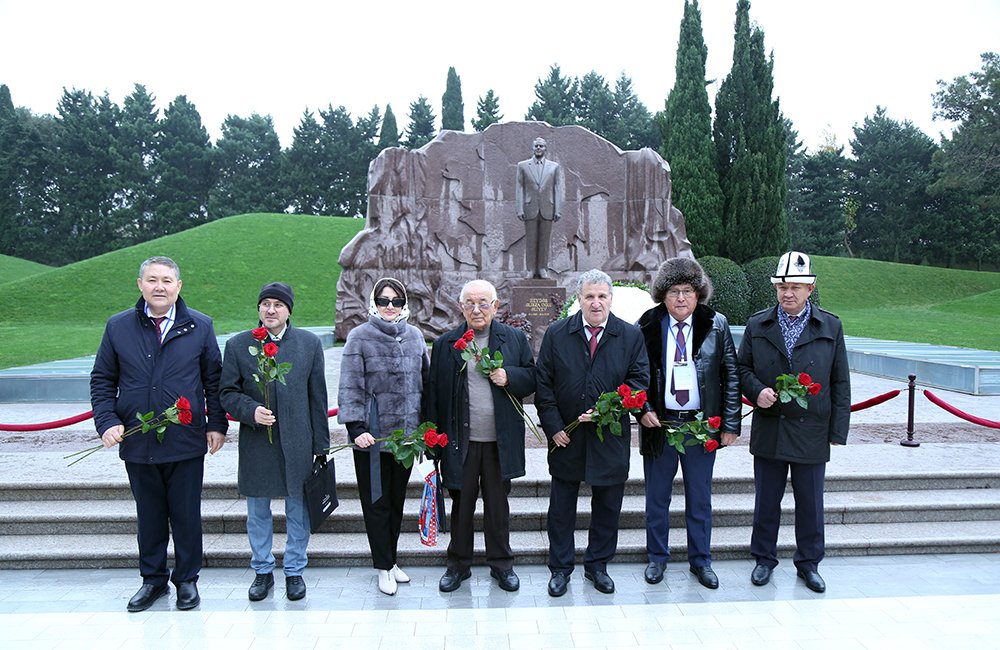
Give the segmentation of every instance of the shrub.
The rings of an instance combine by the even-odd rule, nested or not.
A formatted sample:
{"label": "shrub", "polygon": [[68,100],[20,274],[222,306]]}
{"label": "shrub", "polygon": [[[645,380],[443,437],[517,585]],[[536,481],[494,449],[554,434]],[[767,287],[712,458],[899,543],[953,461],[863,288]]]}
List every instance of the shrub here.
{"label": "shrub", "polygon": [[725,315],[731,324],[744,325],[750,313],[748,301],[749,289],[746,275],[743,269],[730,259],[713,256],[708,256],[698,260],[706,273],[711,278],[714,289],[714,295],[708,304],[715,310]]}

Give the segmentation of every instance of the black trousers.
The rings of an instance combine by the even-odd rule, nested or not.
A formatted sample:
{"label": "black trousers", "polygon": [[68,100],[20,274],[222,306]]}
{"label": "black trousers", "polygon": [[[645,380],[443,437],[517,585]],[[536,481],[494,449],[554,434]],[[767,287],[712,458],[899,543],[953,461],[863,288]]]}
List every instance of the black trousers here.
{"label": "black trousers", "polygon": [[484,507],[484,531],[487,561],[491,567],[504,571],[512,568],[514,555],[509,543],[510,530],[509,495],[512,482],[502,479],[498,451],[496,442],[470,442],[463,466],[461,490],[448,490],[452,499],[451,526],[451,538],[447,553],[447,565],[449,570],[462,573],[470,567],[473,559],[474,518],[477,500],[481,488]]}
{"label": "black trousers", "polygon": [[[203,553],[201,504],[204,464],[204,457],[200,456],[189,460],[157,464],[140,464],[126,461],[125,465],[136,506],[138,529],[137,536],[141,574],[144,584],[165,585],[168,579],[176,584],[196,580],[202,567]],[[167,546],[172,531],[174,545],[175,567],[173,573],[169,573],[167,566]]]}
{"label": "black trousers", "polygon": [[781,511],[781,503],[790,471],[795,507],[795,527],[796,549],[793,560],[796,567],[805,570],[816,570],[825,553],[824,516],[823,498],[826,463],[807,464],[768,459],[754,456],[755,504],[751,542],[751,553],[758,563],[773,567],[777,565],[777,542]]}
{"label": "black trousers", "polygon": [[[577,504],[580,482],[552,477],[547,526],[550,547],[548,565],[551,572],[572,573],[575,563],[575,544],[574,535],[576,526]],[[607,564],[613,557],[617,548],[619,520],[623,500],[625,483],[606,486],[592,486],[591,509],[592,513],[588,536],[588,544],[584,556],[585,571],[606,571]]]}
{"label": "black trousers", "polygon": [[382,490],[382,496],[376,503],[371,502],[371,473],[369,452],[354,451],[354,462],[362,510],[374,568],[382,570],[390,570],[397,562],[397,549],[403,515],[403,509],[407,486],[411,471],[395,461],[391,453],[379,453]]}

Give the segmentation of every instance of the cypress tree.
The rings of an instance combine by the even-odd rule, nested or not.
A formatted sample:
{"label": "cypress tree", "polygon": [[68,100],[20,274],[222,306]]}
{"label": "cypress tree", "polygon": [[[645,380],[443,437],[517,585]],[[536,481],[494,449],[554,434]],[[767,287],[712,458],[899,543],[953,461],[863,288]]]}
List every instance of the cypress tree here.
{"label": "cypress tree", "polygon": [[442,129],[464,131],[465,126],[464,119],[464,106],[461,88],[461,81],[454,67],[449,67],[447,77],[445,92],[442,97]]}
{"label": "cypress tree", "polygon": [[725,237],[721,252],[739,264],[764,255],[781,254],[787,247],[788,235],[785,211],[787,135],[777,99],[772,101],[773,79],[773,58],[765,58],[763,33],[757,26],[751,27],[749,17],[750,0],[739,0],[736,16],[733,64],[716,97],[716,115],[713,133],[716,149],[716,163],[724,201],[722,218]]}
{"label": "cypress tree", "polygon": [[723,197],[715,164],[712,138],[711,109],[706,88],[706,68],[707,48],[704,42],[700,11],[697,1],[686,2],[681,26],[676,61],[675,83],[667,99],[665,114],[660,122],[663,141],[662,154],[671,166],[672,190],[672,202],[684,214],[687,236],[697,257],[721,255]]}
{"label": "cypress tree", "polygon": [[383,118],[378,141],[378,147],[379,151],[391,147],[396,147],[400,145],[400,141],[396,119],[390,105],[387,105],[385,114]]}

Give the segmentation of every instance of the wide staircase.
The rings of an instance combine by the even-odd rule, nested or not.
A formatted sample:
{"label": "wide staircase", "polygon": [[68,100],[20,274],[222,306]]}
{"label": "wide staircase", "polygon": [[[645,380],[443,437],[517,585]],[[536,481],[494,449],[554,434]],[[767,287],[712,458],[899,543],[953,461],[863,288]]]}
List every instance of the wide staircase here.
{"label": "wide staircase", "polygon": [[[1000,445],[954,443],[904,449],[894,445],[856,445],[836,449],[826,479],[826,546],[828,555],[868,555],[918,553],[996,552],[1000,549]],[[0,477],[0,568],[56,568],[136,567],[135,508],[120,464],[110,452],[90,470],[60,469],[66,462],[41,454],[7,454],[0,468],[18,462],[37,465],[45,470],[23,466]],[[715,470],[713,552],[716,559],[748,558],[754,495],[750,456],[744,446],[721,451]],[[370,566],[368,546],[349,453],[337,454],[339,508],[310,541],[310,563],[316,566]],[[206,474],[203,505],[205,566],[247,566],[249,554],[245,530],[245,505],[236,491],[235,480],[214,478],[211,471]],[[547,556],[546,519],[548,484],[544,450],[528,450],[528,476],[514,481],[510,498],[512,543],[520,564],[545,564]],[[645,562],[644,505],[641,458],[634,452],[621,519],[617,561]],[[437,547],[422,546],[416,531],[421,484],[412,479],[400,547],[400,565],[443,565],[448,534],[440,534]],[[683,483],[678,475],[671,512],[671,550],[674,561],[685,557]],[[794,547],[791,487],[784,500],[779,553],[788,557]],[[589,493],[580,498],[576,535],[578,549],[585,548],[589,515]],[[235,476],[235,448],[223,468],[215,457],[215,476]],[[275,502],[276,530],[284,532],[282,502]],[[476,552],[482,562],[484,549],[481,532],[477,532]],[[284,536],[275,536],[276,555],[283,549]],[[477,529],[481,530],[481,503]]]}

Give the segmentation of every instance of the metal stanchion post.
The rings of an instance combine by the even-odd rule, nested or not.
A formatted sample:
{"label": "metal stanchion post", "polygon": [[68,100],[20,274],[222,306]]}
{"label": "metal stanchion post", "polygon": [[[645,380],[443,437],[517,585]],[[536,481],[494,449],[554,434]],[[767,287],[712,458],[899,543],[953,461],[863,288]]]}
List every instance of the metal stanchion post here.
{"label": "metal stanchion post", "polygon": [[914,440],[914,421],[915,399],[915,394],[916,386],[915,384],[916,374],[908,374],[908,406],[907,437],[899,442],[901,445],[907,447],[919,447],[920,443]]}

